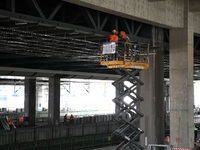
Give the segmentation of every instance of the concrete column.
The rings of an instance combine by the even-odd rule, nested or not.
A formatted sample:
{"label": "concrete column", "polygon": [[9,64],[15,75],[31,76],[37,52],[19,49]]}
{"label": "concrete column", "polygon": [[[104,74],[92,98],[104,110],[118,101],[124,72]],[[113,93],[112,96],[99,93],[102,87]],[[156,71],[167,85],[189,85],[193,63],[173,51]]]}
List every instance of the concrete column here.
{"label": "concrete column", "polygon": [[54,77],[49,79],[49,100],[48,111],[48,115],[49,121],[51,125],[55,125],[57,119],[58,123],[60,122],[60,78],[56,77]]}
{"label": "concrete column", "polygon": [[26,77],[25,80],[25,94],[24,109],[24,116],[29,118],[28,123],[29,121],[29,125],[35,125],[35,121],[36,105],[36,79],[34,78]]}
{"label": "concrete column", "polygon": [[144,146],[146,150],[147,148],[147,144],[163,144],[164,142],[164,106],[163,89],[163,85],[164,79],[163,74],[164,76],[163,65],[163,56],[161,55],[151,55],[150,58],[150,68],[149,70],[141,71],[140,74],[140,78],[144,83],[140,90],[141,95],[144,99],[144,101],[140,103],[140,112],[144,114],[144,116],[142,119],[141,117],[140,126],[144,131],[144,135],[143,133],[140,138],[142,146]]}
{"label": "concrete column", "polygon": [[[39,106],[38,101],[39,103],[39,96],[38,96],[40,91],[42,91],[38,88],[41,86],[36,86],[36,111],[40,110],[37,108],[39,108],[38,104]],[[37,114],[36,113],[36,115],[37,115]]]}
{"label": "concrete column", "polygon": [[[140,72],[140,78],[144,83],[140,90],[140,94],[144,99],[144,101],[140,103],[140,112],[144,114],[144,116],[140,121],[140,126],[143,131],[144,129],[144,134],[141,135],[140,141],[142,146],[144,146],[144,149],[147,149],[147,145],[150,144],[164,144],[164,94],[163,90],[164,76],[164,56],[159,54],[153,54],[155,55],[150,55],[149,62],[149,70],[144,70]],[[163,29],[153,28],[153,39],[154,46],[159,46],[162,50],[163,36]]]}
{"label": "concrete column", "polygon": [[185,25],[184,23],[184,28],[180,29],[171,29],[170,32],[170,144],[175,148],[187,148],[189,149],[194,147],[194,117],[193,106],[194,102],[193,89],[193,36],[193,14],[187,10],[189,10],[188,4],[189,2],[188,0],[184,0],[184,19]]}

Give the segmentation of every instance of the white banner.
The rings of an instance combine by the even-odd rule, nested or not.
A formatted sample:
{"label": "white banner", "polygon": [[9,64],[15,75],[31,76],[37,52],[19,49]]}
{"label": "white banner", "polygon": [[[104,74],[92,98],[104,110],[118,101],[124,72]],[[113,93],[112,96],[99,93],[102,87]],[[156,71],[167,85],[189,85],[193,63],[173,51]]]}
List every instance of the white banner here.
{"label": "white banner", "polygon": [[116,51],[116,43],[114,42],[110,42],[112,43],[103,43],[103,49],[102,54],[114,54]]}

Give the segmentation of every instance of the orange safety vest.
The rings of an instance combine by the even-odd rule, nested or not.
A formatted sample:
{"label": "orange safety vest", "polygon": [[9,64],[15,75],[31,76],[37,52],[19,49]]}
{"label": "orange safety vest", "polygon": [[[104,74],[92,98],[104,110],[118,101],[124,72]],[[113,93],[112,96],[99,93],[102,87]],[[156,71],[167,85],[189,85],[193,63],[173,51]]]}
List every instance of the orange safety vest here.
{"label": "orange safety vest", "polygon": [[120,34],[123,39],[128,39],[128,38],[127,34],[123,31],[120,31]]}
{"label": "orange safety vest", "polygon": [[13,124],[13,120],[11,119],[10,118],[9,125],[12,125]]}
{"label": "orange safety vest", "polygon": [[72,114],[70,120],[73,120],[74,118],[74,116]]}
{"label": "orange safety vest", "polygon": [[113,35],[107,34],[105,35],[108,36],[110,38],[110,42],[114,42],[117,43],[118,41],[118,36],[114,34]]}

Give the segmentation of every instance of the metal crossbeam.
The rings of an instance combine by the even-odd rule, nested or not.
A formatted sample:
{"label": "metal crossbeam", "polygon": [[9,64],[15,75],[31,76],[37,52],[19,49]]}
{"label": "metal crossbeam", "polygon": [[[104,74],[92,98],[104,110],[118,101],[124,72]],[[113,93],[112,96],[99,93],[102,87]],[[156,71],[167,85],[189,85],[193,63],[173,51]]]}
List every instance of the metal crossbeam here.
{"label": "metal crossbeam", "polygon": [[[135,71],[131,70],[127,70],[122,68],[123,69],[118,69],[117,71],[121,76],[121,78],[117,79],[113,84],[120,92],[120,94],[113,99],[113,102],[120,108],[113,117],[114,120],[120,122],[118,123],[122,124],[118,129],[114,131],[112,135],[121,137],[124,140],[114,149],[117,150],[124,150],[129,147],[132,150],[137,149],[141,149],[141,150],[145,149],[138,143],[139,136],[143,133],[143,130],[138,127],[137,124],[139,120],[143,115],[136,106],[144,99],[139,95],[138,88],[144,83],[136,76],[139,72],[139,70],[135,70]],[[128,102],[126,98],[130,98]],[[128,86],[126,83],[129,82]]]}

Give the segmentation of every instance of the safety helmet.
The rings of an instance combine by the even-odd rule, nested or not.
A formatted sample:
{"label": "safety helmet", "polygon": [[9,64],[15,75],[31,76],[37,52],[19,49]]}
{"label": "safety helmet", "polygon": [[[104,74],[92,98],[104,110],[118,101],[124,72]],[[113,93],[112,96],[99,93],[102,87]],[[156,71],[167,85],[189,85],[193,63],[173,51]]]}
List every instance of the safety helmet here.
{"label": "safety helmet", "polygon": [[112,31],[112,34],[116,34],[116,30],[114,28]]}

